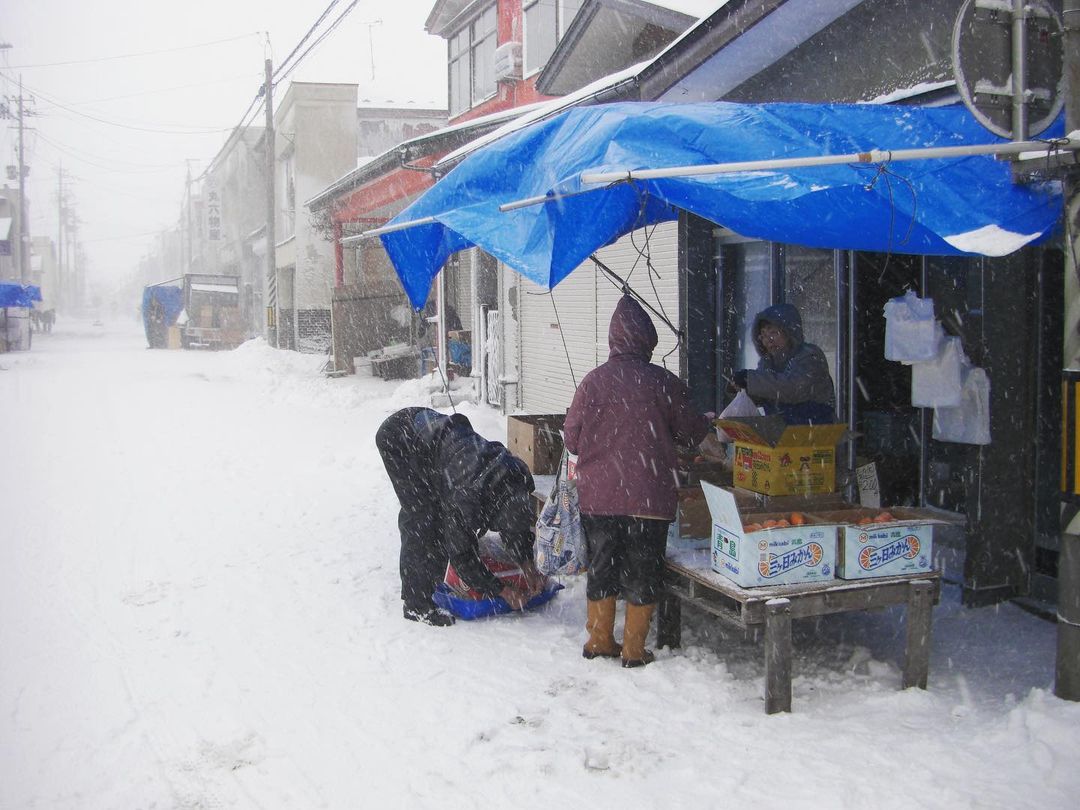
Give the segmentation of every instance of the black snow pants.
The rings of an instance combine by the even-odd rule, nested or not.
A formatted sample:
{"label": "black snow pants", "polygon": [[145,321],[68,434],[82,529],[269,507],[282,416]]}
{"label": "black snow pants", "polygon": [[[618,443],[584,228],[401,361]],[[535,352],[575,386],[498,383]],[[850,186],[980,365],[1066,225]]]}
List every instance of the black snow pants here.
{"label": "black snow pants", "polygon": [[444,577],[449,558],[443,542],[443,521],[437,487],[438,470],[432,470],[432,460],[422,454],[415,431],[414,418],[423,408],[406,408],[395,413],[383,422],[376,434],[376,444],[399,501],[400,508],[398,520],[401,541],[399,567],[404,611],[423,615],[436,608],[431,595]]}
{"label": "black snow pants", "polygon": [[630,603],[638,605],[651,605],[658,601],[662,588],[664,559],[669,521],[628,516],[611,516],[582,514],[582,524],[589,550],[589,565],[587,577],[587,599],[594,601],[621,595]]}

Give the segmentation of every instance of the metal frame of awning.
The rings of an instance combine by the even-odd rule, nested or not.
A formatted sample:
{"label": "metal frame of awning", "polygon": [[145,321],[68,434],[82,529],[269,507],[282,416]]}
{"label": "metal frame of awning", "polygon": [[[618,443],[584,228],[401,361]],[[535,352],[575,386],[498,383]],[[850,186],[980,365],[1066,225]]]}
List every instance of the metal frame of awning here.
{"label": "metal frame of awning", "polygon": [[[1080,131],[1075,131],[1063,138],[1042,141],[1036,140],[977,145],[899,149],[880,149],[845,154],[772,159],[662,168],[615,171],[585,171],[580,174],[581,183],[599,187],[562,194],[551,193],[509,202],[498,206],[502,212],[553,202],[597,190],[601,186],[630,181],[733,173],[848,164],[886,164],[895,162],[976,156],[993,156],[1013,159],[1029,156],[1050,159],[1068,156],[1075,160],[1080,147]],[[341,240],[343,246],[388,233],[438,222],[435,216],[429,216],[375,228]]]}

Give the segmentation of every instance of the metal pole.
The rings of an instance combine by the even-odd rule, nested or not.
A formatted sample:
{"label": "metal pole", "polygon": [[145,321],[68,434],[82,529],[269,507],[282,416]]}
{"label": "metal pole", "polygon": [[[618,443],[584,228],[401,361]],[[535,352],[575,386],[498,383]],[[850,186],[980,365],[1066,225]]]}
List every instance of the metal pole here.
{"label": "metal pole", "polygon": [[1019,141],[1028,137],[1028,114],[1026,98],[1027,82],[1026,56],[1027,38],[1027,16],[1025,8],[1028,0],[1013,0],[1012,31],[1011,43],[1012,53],[1012,139]]}
{"label": "metal pole", "polygon": [[[266,223],[265,227],[266,247],[266,271],[267,287],[273,282],[276,291],[275,212],[275,189],[276,151],[272,99],[273,81],[272,60],[267,58],[264,65],[265,81],[264,87],[265,97],[265,132],[264,136],[267,183],[266,192]],[[276,295],[274,304],[275,310],[275,346],[281,346],[280,334],[281,324],[279,299]]]}
{"label": "metal pole", "polygon": [[24,110],[21,73],[20,75],[19,84],[18,111],[18,143],[19,219],[18,239],[19,249],[19,264],[20,280],[25,284],[28,280],[28,264],[27,260],[28,248],[28,238],[25,181],[26,170],[24,162]]}
{"label": "metal pole", "polygon": [[[748,161],[651,169],[599,172],[586,171],[581,173],[581,182],[587,184],[602,184],[622,181],[667,178],[791,168],[839,165],[853,163],[878,163],[988,155],[1000,156],[1019,155],[1030,152],[1042,155],[1077,151],[1080,145],[1064,138],[1062,142],[1024,141],[962,146],[898,149],[876,149],[855,153]],[[533,198],[538,202],[545,202],[555,198]]]}
{"label": "metal pole", "polygon": [[[1058,566],[1058,624],[1055,678],[1055,694],[1062,699],[1080,702],[1080,536],[1063,526]],[[1063,0],[1064,37],[1065,109],[1067,131],[1074,131],[1080,124],[1080,0]],[[1065,178],[1066,258],[1068,264],[1067,289],[1076,294],[1080,263],[1080,182],[1074,174]],[[1075,359],[1077,349],[1075,331],[1068,328],[1070,318],[1066,317],[1066,327],[1064,360],[1067,366]],[[1068,299],[1067,306],[1076,307],[1076,301]]]}
{"label": "metal pole", "polygon": [[64,299],[64,291],[65,275],[63,271],[63,240],[64,218],[63,178],[62,159],[58,169],[58,215],[57,264],[57,295],[53,305],[55,309]]}

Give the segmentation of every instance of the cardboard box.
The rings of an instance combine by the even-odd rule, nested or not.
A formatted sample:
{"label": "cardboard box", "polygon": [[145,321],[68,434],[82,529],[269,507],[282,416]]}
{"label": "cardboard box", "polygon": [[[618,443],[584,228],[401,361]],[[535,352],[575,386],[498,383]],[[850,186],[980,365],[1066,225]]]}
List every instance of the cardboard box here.
{"label": "cardboard box", "polygon": [[559,414],[547,415],[515,415],[507,417],[507,448],[516,456],[524,460],[532,473],[538,475],[556,474],[563,450],[563,440],[560,432],[566,416]]}
{"label": "cardboard box", "polygon": [[[923,573],[932,570],[933,526],[944,523],[923,510],[897,507],[884,509],[859,508],[840,511],[818,513],[814,516],[839,524],[837,574],[842,579],[858,579]],[[877,517],[886,511],[896,519],[885,522],[873,522],[859,525],[858,520]]]}
{"label": "cardboard box", "polygon": [[835,492],[798,495],[767,495],[739,487],[724,487],[734,495],[741,512],[746,513],[751,511],[762,512],[815,512],[840,510],[857,507],[844,499],[842,495]]}
{"label": "cardboard box", "polygon": [[676,550],[705,549],[710,547],[712,527],[710,511],[704,493],[699,486],[679,488],[677,493],[678,501],[676,518],[669,526],[667,545],[669,549]]}
{"label": "cardboard box", "polygon": [[768,495],[790,495],[830,493],[836,490],[836,446],[846,434],[846,425],[787,425],[780,416],[719,419],[714,422],[733,439],[735,449],[733,485]]}
{"label": "cardboard box", "polygon": [[[805,525],[746,531],[734,494],[719,487],[702,482],[704,494],[709,505],[712,522],[711,554],[712,570],[743,587],[792,584],[827,581],[835,578],[837,527],[818,517],[807,515]],[[789,513],[751,513],[747,522],[756,522],[789,517]]]}

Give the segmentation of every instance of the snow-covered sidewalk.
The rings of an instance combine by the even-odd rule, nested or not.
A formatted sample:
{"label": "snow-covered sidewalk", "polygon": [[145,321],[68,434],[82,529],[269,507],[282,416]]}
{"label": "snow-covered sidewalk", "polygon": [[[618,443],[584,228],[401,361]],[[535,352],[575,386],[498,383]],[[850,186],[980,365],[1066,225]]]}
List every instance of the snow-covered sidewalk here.
{"label": "snow-covered sidewalk", "polygon": [[[61,322],[30,351],[0,357],[0,808],[444,808],[457,806],[815,808],[1073,808],[1080,793],[1080,707],[1052,697],[1055,627],[1010,605],[971,611],[958,606],[958,589],[948,585],[935,615],[929,690],[899,691],[903,611],[840,616],[796,625],[793,714],[763,714],[761,649],[722,631],[712,619],[685,611],[684,648],[660,651],[656,665],[628,672],[612,662],[583,660],[584,582],[575,580],[540,612],[434,629],[403,621],[398,601],[396,503],[372,442],[378,423],[417,390],[367,378],[325,379],[317,373],[323,358],[276,351],[257,341],[227,353],[147,351],[137,324],[108,328]],[[505,420],[489,409],[468,407],[478,431],[501,439]]]}

